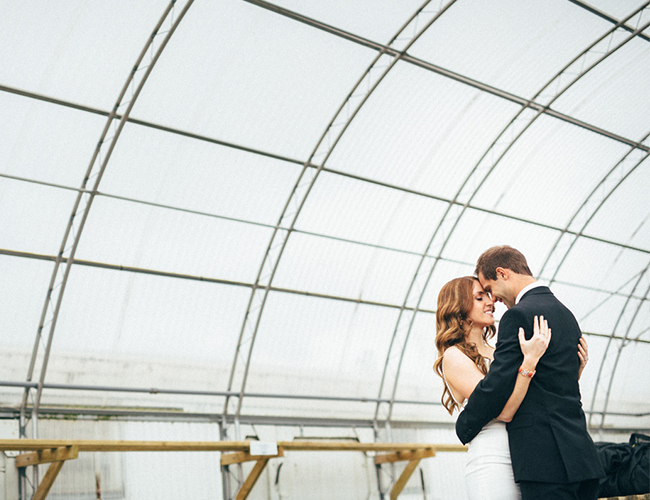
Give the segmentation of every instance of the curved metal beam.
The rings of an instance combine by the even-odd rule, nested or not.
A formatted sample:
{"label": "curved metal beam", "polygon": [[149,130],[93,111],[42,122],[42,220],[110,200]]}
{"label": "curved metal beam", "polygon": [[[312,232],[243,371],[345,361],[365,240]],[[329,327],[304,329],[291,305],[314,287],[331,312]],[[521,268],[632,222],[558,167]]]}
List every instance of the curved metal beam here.
{"label": "curved metal beam", "polygon": [[[603,430],[613,383],[616,372],[623,348],[631,343],[630,335],[636,319],[641,308],[650,293],[650,281],[648,271],[650,267],[650,262],[640,273],[636,282],[618,317],[607,343],[594,388],[589,415],[589,427],[597,425],[600,432]],[[641,287],[644,281],[646,286],[643,300],[636,300],[632,299],[633,294]],[[603,390],[605,395],[600,412],[595,410],[599,390]],[[601,419],[599,423],[594,422],[595,415]],[[624,334],[617,336],[616,333],[624,330]]]}
{"label": "curved metal beam", "polygon": [[[533,109],[528,105],[523,106],[487,150],[462,184],[453,200],[463,204],[450,204],[433,234],[419,264],[403,303],[404,307],[409,306],[414,310],[408,313],[400,311],[389,348],[381,381],[378,399],[395,399],[401,366],[408,341],[417,312],[431,277],[444,250],[467,207],[490,174],[513,145],[536,120],[562,95],[581,78],[612,54],[622,47],[649,26],[650,22],[639,27],[621,42],[614,43],[614,36],[620,27],[636,16],[640,19],[650,2],[646,3],[599,38],[570,62],[535,94],[532,101],[545,103],[542,109]],[[393,404],[377,403],[374,419],[378,426],[380,419],[389,424],[392,413]],[[437,255],[432,259],[426,256],[432,253]]]}
{"label": "curved metal beam", "polygon": [[[39,407],[56,324],[74,257],[94,198],[112,153],[130,113],[146,81],[167,43],[194,0],[189,0],[174,20],[175,0],[168,5],[140,54],[109,116],[98,142],[85,175],[66,228],[48,288],[37,332],[27,377],[29,383],[33,378],[40,344],[43,340],[43,329],[49,329],[31,415],[35,432]],[[25,414],[29,396],[29,387],[26,387],[21,405],[21,425],[24,425]],[[166,20],[170,28],[163,33],[159,33]],[[115,124],[116,115],[123,109],[121,120]],[[151,49],[150,60],[143,64],[145,57]],[[93,186],[91,190],[86,189],[90,182]],[[131,95],[125,99],[130,87]],[[160,43],[155,48],[155,41]]]}
{"label": "curved metal beam", "polygon": [[[240,415],[254,346],[260,322],[272,282],[290,235],[293,230],[298,217],[311,190],[331,153],[354,118],[381,81],[401,58],[403,54],[435,20],[457,0],[451,0],[440,9],[433,12],[425,10],[431,0],[427,0],[388,43],[389,47],[400,45],[400,51],[395,55],[381,50],[345,99],[330,122],[304,166],[285,206],[274,231],[259,269],[246,311],[233,361],[228,387],[228,391],[239,388],[238,402],[235,410],[235,423]],[[224,407],[224,421],[229,412],[230,398],[227,398]],[[418,23],[425,25],[411,37],[408,33],[417,29]],[[319,165],[315,170],[308,167],[313,163]]]}
{"label": "curved metal beam", "polygon": [[[554,282],[567,257],[580,237],[584,237],[583,233],[589,224],[608,199],[633,172],[649,157],[650,153],[631,148],[601,180],[584,201],[570,220],[551,249],[540,271],[540,277],[551,268],[552,274],[550,278],[550,285]],[[645,141],[650,136],[650,132],[641,140]]]}
{"label": "curved metal beam", "polygon": [[[572,3],[603,19],[613,24],[619,23],[618,20],[599,10],[594,7],[583,2],[579,0],[568,0]],[[650,42],[650,37],[646,36],[646,35],[642,33],[638,35],[640,39]],[[628,26],[624,24],[620,27],[630,32],[634,31],[634,28]]]}

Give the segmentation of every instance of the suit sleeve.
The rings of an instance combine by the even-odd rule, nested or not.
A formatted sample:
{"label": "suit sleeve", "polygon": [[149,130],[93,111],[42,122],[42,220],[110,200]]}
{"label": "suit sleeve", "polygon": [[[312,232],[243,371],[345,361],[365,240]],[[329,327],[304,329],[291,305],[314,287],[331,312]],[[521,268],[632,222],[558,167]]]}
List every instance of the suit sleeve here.
{"label": "suit sleeve", "polygon": [[519,327],[523,326],[526,331],[526,337],[529,338],[532,334],[532,324],[527,327],[523,315],[518,311],[511,309],[504,314],[500,323],[497,343],[493,362],[487,375],[476,387],[470,396],[464,409],[460,414],[456,423],[456,433],[463,444],[467,443],[473,439],[487,423],[498,416],[503,409],[513,391],[519,367],[523,360],[518,338]]}

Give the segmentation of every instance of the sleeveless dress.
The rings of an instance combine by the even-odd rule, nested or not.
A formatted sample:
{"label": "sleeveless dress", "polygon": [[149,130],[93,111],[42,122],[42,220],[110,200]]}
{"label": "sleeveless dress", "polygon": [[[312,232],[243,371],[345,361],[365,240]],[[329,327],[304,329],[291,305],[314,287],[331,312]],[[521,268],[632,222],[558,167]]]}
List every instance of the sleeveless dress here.
{"label": "sleeveless dress", "polygon": [[[468,458],[465,473],[466,488],[469,500],[521,500],[521,495],[519,487],[515,482],[511,462],[507,430],[504,422],[494,419],[484,426],[477,436],[468,445]],[[461,407],[465,407],[457,402],[443,374],[443,379],[453,399]]]}

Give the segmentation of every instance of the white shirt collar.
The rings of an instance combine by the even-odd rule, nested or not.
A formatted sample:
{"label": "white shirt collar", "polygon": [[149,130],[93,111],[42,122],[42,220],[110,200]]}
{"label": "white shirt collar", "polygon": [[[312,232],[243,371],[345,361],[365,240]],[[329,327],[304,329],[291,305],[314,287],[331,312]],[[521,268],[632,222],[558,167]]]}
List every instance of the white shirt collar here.
{"label": "white shirt collar", "polygon": [[537,287],[544,286],[542,283],[535,281],[522,289],[517,296],[515,301],[515,305],[519,303],[524,294],[526,293],[530,290]]}

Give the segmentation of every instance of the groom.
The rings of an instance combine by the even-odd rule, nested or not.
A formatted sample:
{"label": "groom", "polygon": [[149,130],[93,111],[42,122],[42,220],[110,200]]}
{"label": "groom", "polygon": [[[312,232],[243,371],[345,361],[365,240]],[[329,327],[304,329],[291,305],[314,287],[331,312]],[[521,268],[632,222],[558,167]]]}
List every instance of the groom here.
{"label": "groom", "polygon": [[[515,481],[520,485],[523,500],[547,500],[551,499],[592,500],[597,498],[599,478],[604,476],[594,444],[588,433],[580,399],[579,384],[579,361],[577,350],[581,332],[575,317],[552,293],[549,288],[540,284],[534,279],[523,254],[509,246],[492,247],[479,257],[475,271],[482,285],[495,301],[501,301],[509,308],[500,321],[498,337],[494,359],[488,374],[476,387],[456,422],[456,432],[463,444],[471,441],[488,422],[498,416],[511,394],[518,376],[533,376],[526,396],[519,409],[507,427]],[[532,373],[519,370],[523,359],[518,340],[518,330],[522,326],[528,339],[531,335],[534,315],[543,316],[552,330],[550,345]]]}

